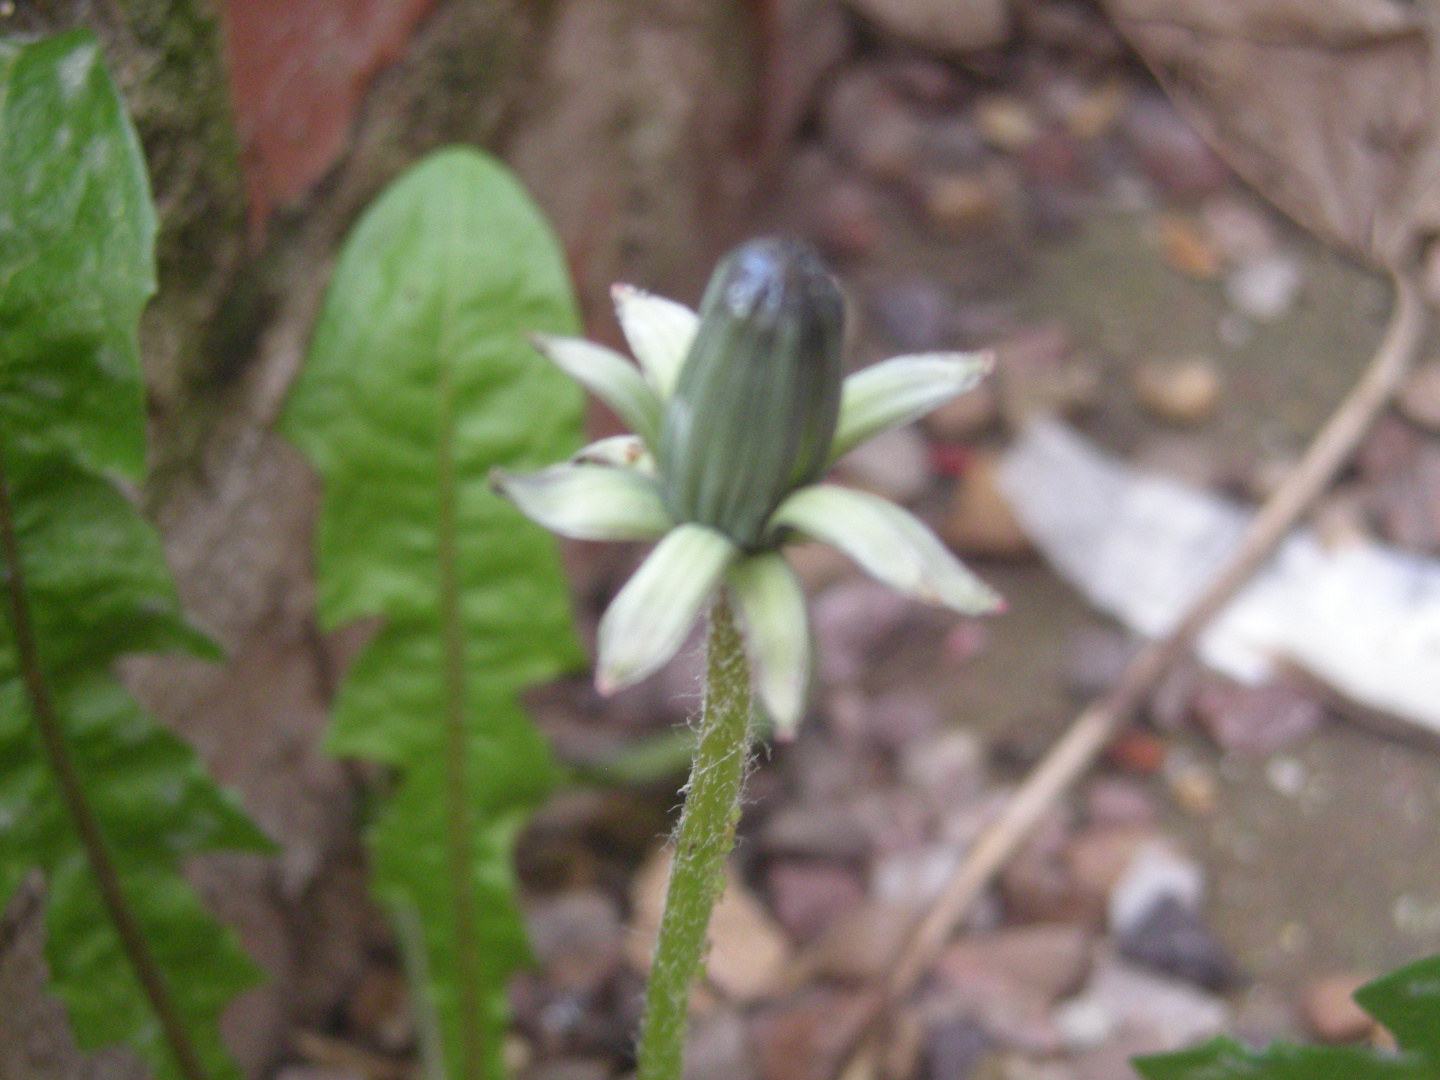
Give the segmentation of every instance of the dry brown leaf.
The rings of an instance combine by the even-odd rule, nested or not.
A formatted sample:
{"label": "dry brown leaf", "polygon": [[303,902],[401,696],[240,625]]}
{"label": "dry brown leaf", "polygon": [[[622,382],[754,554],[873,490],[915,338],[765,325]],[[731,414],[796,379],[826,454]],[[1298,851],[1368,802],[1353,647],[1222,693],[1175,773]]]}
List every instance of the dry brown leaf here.
{"label": "dry brown leaf", "polygon": [[1107,0],[1109,15],[1146,60],[1179,107],[1241,175],[1304,226],[1373,263],[1390,267],[1411,255],[1415,240],[1440,226],[1440,0]]}

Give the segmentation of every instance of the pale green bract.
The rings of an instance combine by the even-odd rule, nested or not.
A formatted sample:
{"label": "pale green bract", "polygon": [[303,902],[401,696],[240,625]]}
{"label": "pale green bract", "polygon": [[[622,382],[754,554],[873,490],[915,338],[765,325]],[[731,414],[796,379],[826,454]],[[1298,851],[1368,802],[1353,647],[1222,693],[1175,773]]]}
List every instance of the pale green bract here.
{"label": "pale green bract", "polygon": [[[653,674],[679,650],[693,624],[722,587],[739,617],[758,695],[782,739],[793,737],[803,713],[811,663],[810,633],[799,581],[777,548],[808,536],[837,546],[873,576],[911,598],[966,614],[993,612],[1004,606],[999,596],[964,567],[916,516],[881,498],[828,483],[805,484],[792,491],[770,514],[759,550],[745,549],[717,529],[690,521],[675,521],[667,510],[653,450],[660,418],[695,339],[700,317],[686,307],[627,285],[612,289],[618,317],[639,367],[609,349],[573,339],[536,337],[535,347],[629,422],[637,434],[609,438],[584,449],[570,461],[533,474],[494,473],[494,485],[523,512],[553,532],[576,539],[659,540],[658,545],[607,609],[599,628],[596,680],[601,693],[611,693]],[[993,365],[990,353],[945,352],[902,356],[872,366],[844,379],[830,462],[878,434],[915,421],[939,405],[974,387]]]}

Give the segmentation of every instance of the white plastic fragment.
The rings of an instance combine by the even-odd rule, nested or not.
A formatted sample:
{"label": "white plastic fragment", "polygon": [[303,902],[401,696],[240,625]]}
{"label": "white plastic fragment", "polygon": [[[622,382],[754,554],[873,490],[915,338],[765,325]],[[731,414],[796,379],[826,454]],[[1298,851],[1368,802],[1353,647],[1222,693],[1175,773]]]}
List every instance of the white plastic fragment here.
{"label": "white plastic fragment", "polygon": [[[1271,561],[1203,633],[1197,650],[1205,663],[1250,686],[1267,680],[1280,660],[1306,670],[1356,702],[1440,732],[1440,563],[1372,543],[1326,550],[1309,531],[1292,533]],[[1034,422],[1004,457],[999,475],[1002,489],[1029,536],[1050,562],[1097,606],[1146,636],[1157,637],[1170,630],[1241,537],[1250,513],[1219,497],[1130,468],[1097,449],[1059,420]]]}

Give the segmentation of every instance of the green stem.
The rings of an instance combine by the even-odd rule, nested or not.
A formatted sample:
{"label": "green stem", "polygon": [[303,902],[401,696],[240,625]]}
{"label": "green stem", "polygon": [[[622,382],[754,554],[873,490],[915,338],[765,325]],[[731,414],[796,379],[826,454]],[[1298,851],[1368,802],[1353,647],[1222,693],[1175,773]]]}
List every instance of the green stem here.
{"label": "green stem", "polygon": [[711,911],[723,887],[725,861],[732,848],[739,811],[739,798],[747,765],[751,703],[750,676],[742,640],[727,602],[720,598],[712,608],[708,641],[707,677],[700,734],[675,843],[675,850],[664,911],[651,969],[639,1047],[638,1080],[677,1080],[681,1077],[691,986],[701,965]]}
{"label": "green stem", "polygon": [[79,838],[105,909],[174,1056],[179,1073],[187,1080],[207,1080],[200,1056],[184,1026],[163,975],[125,894],[110,848],[86,794],[46,682],[31,619],[4,462],[0,454],[0,553],[17,662],[43,749]]}
{"label": "green stem", "polygon": [[460,1076],[465,1080],[480,1080],[484,1073],[481,961],[473,884],[474,862],[467,768],[466,693],[464,631],[461,615],[456,512],[457,484],[453,452],[455,433],[453,374],[449,363],[441,363],[439,378],[439,421],[438,476],[440,492],[437,545],[443,646],[444,721],[446,737],[445,786],[447,849],[457,974],[461,1063]]}

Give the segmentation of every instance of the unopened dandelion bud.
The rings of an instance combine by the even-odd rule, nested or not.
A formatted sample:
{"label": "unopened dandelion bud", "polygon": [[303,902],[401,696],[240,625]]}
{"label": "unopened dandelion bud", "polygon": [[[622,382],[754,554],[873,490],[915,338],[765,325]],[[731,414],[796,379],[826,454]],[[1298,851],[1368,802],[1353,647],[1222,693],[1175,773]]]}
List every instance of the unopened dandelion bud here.
{"label": "unopened dandelion bud", "polygon": [[823,473],[835,431],[841,396],[843,303],[839,287],[812,248],[799,240],[767,238],[745,242],[727,255],[715,270],[702,301],[699,329],[663,413],[658,455],[664,500],[675,519],[714,527],[748,551],[764,546],[766,521],[780,501],[797,487],[813,482]]}

